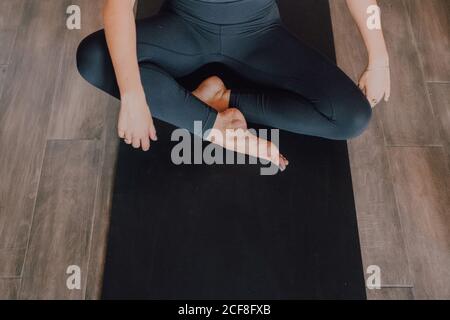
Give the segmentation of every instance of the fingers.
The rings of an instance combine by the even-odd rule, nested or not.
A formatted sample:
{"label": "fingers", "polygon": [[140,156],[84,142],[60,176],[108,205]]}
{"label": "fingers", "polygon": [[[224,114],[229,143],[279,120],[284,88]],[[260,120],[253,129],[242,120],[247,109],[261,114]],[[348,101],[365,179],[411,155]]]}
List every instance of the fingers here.
{"label": "fingers", "polygon": [[149,150],[151,146],[151,141],[157,141],[156,131],[153,123],[149,123],[148,128],[143,130],[141,129],[133,128],[130,130],[127,129],[126,121],[119,121],[118,128],[118,134],[121,139],[124,139],[124,142],[129,145],[136,149],[142,148],[145,152]]}
{"label": "fingers", "polygon": [[158,139],[154,125],[152,125],[151,127],[150,125],[149,132],[149,136],[151,140],[156,142]]}
{"label": "fingers", "polygon": [[125,139],[125,130],[123,128],[119,128],[118,131],[118,135],[121,139]]}
{"label": "fingers", "polygon": [[362,91],[364,91],[365,85],[363,81],[361,80],[358,84],[359,89]]}
{"label": "fingers", "polygon": [[363,93],[367,98],[372,108],[379,104],[384,98],[384,101],[388,102],[390,98],[391,94],[391,85],[390,72],[388,68],[385,72],[380,68],[379,70],[372,70],[371,74],[366,71],[361,77],[358,86]]}
{"label": "fingers", "polygon": [[385,99],[384,97],[385,102],[388,102],[390,100],[391,90],[389,87],[387,89],[386,87]]}
{"label": "fingers", "polygon": [[385,94],[385,101],[388,102],[390,98],[391,94],[391,83],[390,76],[388,76],[388,80],[386,85]]}
{"label": "fingers", "polygon": [[384,91],[382,90],[375,90],[372,88],[367,88],[367,86],[365,87],[365,91],[364,93],[372,108],[373,108],[380,103],[379,102],[383,99],[384,93]]}
{"label": "fingers", "polygon": [[156,131],[153,122],[149,107],[146,102],[145,97],[138,95],[137,96],[132,94],[123,98],[119,115],[117,131],[120,138],[124,139],[125,143],[136,149],[142,148],[143,151],[148,151],[151,146],[151,141],[157,141]]}
{"label": "fingers", "polygon": [[119,129],[118,131],[120,139],[124,139],[124,142],[129,145],[136,149],[142,148],[143,151],[149,151],[149,150],[151,146],[151,141],[157,141],[157,138],[155,129],[150,130],[147,134],[133,134],[127,131],[126,131]]}
{"label": "fingers", "polygon": [[137,136],[139,135],[134,136],[130,134],[126,133],[122,136],[124,136],[124,142],[129,145],[136,149],[142,148],[143,151],[149,151],[151,146],[151,139],[149,135],[141,135],[141,137]]}
{"label": "fingers", "polygon": [[365,77],[363,77],[359,83],[359,85],[358,85],[360,89],[366,97],[370,104],[373,109],[381,100],[383,96],[383,94],[381,93],[377,95],[372,92],[368,89]]}
{"label": "fingers", "polygon": [[126,144],[131,145],[133,141],[133,138],[131,133],[129,132],[125,132],[124,136],[124,140]]}
{"label": "fingers", "polygon": [[375,98],[374,96],[368,95],[367,97],[369,101],[372,108],[373,108],[378,104],[379,100],[380,99]]}
{"label": "fingers", "polygon": [[137,149],[141,147],[141,139],[138,137],[133,137],[132,144],[133,148]]}
{"label": "fingers", "polygon": [[360,90],[364,92],[366,88],[367,80],[367,72],[365,72],[360,78],[358,84],[358,88],[359,86]]}
{"label": "fingers", "polygon": [[372,107],[374,107],[380,103],[383,99],[384,96],[384,102],[388,102],[390,98],[391,90],[389,85],[386,85],[386,89],[385,87],[384,90],[379,93],[376,94],[367,90],[367,95],[365,91],[365,94]]}
{"label": "fingers", "polygon": [[372,107],[373,108],[379,104],[382,99],[382,96],[378,98],[376,97],[369,98],[369,101]]}
{"label": "fingers", "polygon": [[143,152],[149,151],[150,147],[150,139],[147,135],[145,138],[141,139],[142,150],[145,151]]}
{"label": "fingers", "polygon": [[366,86],[365,82],[362,80],[361,80],[358,85],[359,88],[363,93],[367,98]]}

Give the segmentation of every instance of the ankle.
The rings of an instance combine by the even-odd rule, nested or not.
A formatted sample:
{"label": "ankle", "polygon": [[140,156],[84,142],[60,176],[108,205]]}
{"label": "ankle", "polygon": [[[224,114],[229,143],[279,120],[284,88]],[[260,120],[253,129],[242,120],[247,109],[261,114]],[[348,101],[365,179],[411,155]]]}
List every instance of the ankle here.
{"label": "ankle", "polygon": [[219,94],[219,96],[218,98],[222,101],[225,108],[228,109],[232,106],[230,105],[231,97],[231,90],[227,89],[223,89]]}

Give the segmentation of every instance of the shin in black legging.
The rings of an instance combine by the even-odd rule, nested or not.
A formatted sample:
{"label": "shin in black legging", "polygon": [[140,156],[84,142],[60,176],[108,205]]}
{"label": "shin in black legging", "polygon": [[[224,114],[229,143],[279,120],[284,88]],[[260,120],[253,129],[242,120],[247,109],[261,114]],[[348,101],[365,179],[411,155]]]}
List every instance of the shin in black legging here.
{"label": "shin in black legging", "polygon": [[[273,89],[248,92],[232,89],[230,106],[239,109],[248,121],[300,134],[316,136],[336,140],[346,140],[357,136],[363,132],[369,123],[372,112],[370,104],[356,85],[331,61],[290,34],[282,24],[275,0],[242,0],[219,4],[192,0],[171,0],[158,15],[137,22],[137,52],[142,82],[153,116],[159,119],[194,133],[194,121],[202,121],[204,131],[213,128],[217,115],[216,111],[205,104],[180,85],[175,79],[191,73],[208,63],[219,62],[237,71],[242,77]],[[77,63],[81,75],[93,85],[118,98],[119,92],[111,59],[108,52],[104,31],[99,31],[82,40],[77,55]]]}

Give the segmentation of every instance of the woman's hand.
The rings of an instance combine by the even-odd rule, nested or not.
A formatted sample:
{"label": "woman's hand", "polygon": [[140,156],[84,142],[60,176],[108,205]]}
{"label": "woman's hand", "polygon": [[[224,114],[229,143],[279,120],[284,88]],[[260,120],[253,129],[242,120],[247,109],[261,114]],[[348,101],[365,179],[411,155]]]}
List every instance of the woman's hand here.
{"label": "woman's hand", "polygon": [[391,91],[390,68],[387,66],[373,67],[369,66],[363,74],[360,79],[359,83],[359,87],[363,92],[367,98],[373,108],[383,99],[387,102],[390,97]]}
{"label": "woman's hand", "polygon": [[[389,55],[380,20],[380,27],[374,28],[368,28],[367,22],[369,18],[381,19],[381,10],[377,3],[377,0],[346,0],[347,4],[352,15],[364,40],[367,49],[369,60],[369,66],[361,77],[359,82],[359,86],[366,96],[372,106],[375,107],[384,97],[385,101],[389,101],[391,88],[389,61]],[[373,16],[372,8],[376,8],[377,16]]]}
{"label": "woman's hand", "polygon": [[124,139],[127,144],[132,144],[135,149],[141,148],[145,151],[149,150],[151,140],[156,141],[157,137],[153,121],[142,86],[137,55],[136,25],[133,8],[136,0],[107,0],[103,11],[106,39],[116,75],[121,97],[121,108],[119,116],[118,131],[119,136]]}
{"label": "woman's hand", "polygon": [[118,131],[119,137],[125,140],[126,143],[137,149],[141,147],[143,151],[148,151],[150,147],[151,141],[157,141],[157,137],[151,113],[147,103],[144,93],[133,93],[129,94],[125,94],[121,99],[121,107],[119,116]]}

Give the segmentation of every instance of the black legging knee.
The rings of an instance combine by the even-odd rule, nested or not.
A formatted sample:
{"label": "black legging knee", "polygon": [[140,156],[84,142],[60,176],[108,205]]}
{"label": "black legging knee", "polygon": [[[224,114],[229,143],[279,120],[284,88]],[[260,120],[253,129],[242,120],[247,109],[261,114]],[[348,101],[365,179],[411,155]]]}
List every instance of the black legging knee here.
{"label": "black legging knee", "polygon": [[[138,56],[142,81],[153,116],[157,118],[194,133],[194,121],[201,121],[205,131],[213,127],[217,115],[215,111],[178,84],[175,79],[186,75],[211,62],[220,62],[235,70],[246,79],[271,87],[271,91],[247,92],[232,89],[230,106],[240,109],[248,121],[301,134],[310,135],[339,140],[344,140],[357,136],[363,132],[369,123],[372,113],[370,105],[360,90],[335,64],[319,53],[302,43],[288,32],[281,23],[277,5],[274,0],[244,0],[222,4],[220,10],[213,10],[217,4],[200,2],[195,0],[171,0],[159,15],[137,22]],[[119,93],[103,30],[89,36],[81,43],[77,55],[78,68],[84,78],[97,87],[118,98]],[[247,5],[253,5],[252,10],[245,10]]]}

